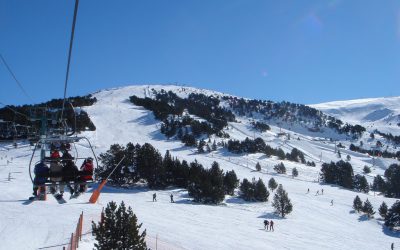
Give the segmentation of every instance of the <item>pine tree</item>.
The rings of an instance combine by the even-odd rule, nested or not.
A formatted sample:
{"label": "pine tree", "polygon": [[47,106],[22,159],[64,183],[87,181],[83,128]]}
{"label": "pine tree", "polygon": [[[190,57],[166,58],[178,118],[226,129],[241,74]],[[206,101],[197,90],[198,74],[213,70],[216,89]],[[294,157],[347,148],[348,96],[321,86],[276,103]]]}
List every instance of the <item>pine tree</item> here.
{"label": "pine tree", "polygon": [[271,178],[268,183],[268,187],[272,190],[273,193],[274,191],[278,186],[278,185],[274,178]]}
{"label": "pine tree", "polygon": [[[223,201],[225,197],[225,193],[224,178],[223,170],[220,169],[219,165],[215,160],[212,164],[211,168],[206,172],[207,174],[206,180],[203,181],[203,192],[205,195],[205,202],[209,202],[217,204]],[[205,188],[204,186],[208,184],[209,182],[209,187]]]}
{"label": "pine tree", "polygon": [[251,182],[249,182],[245,177],[240,184],[240,189],[241,193],[240,196],[246,201],[252,201],[254,198],[254,193],[255,191],[253,186]]}
{"label": "pine tree", "polygon": [[173,182],[173,174],[174,162],[170,154],[169,150],[167,150],[165,154],[163,159],[162,160],[162,164],[164,171],[165,169],[166,182],[170,184],[174,183]]}
{"label": "pine tree", "polygon": [[190,163],[189,173],[188,178],[188,187],[187,187],[189,195],[193,197],[195,202],[199,202],[202,201],[203,196],[202,191],[202,187],[201,187],[203,179],[205,179],[206,173],[202,165],[197,162],[197,160],[194,160],[196,161]]}
{"label": "pine tree", "polygon": [[258,161],[255,167],[257,171],[261,171],[261,166],[259,162]]}
{"label": "pine tree", "polygon": [[353,203],[353,208],[358,212],[360,212],[362,210],[363,206],[362,202],[358,195],[357,195],[354,200]]}
{"label": "pine tree", "polygon": [[298,170],[295,168],[293,168],[292,171],[292,175],[293,177],[297,177],[298,175]]}
{"label": "pine tree", "polygon": [[363,171],[366,175],[367,174],[371,173],[371,168],[369,166],[365,165],[363,169]]}
{"label": "pine tree", "polygon": [[278,173],[280,174],[284,174],[286,173],[286,169],[283,163],[282,162],[274,166],[274,170]]}
{"label": "pine tree", "polygon": [[137,164],[136,168],[141,178],[146,179],[150,188],[164,188],[166,185],[166,174],[165,169],[162,163],[162,157],[158,150],[156,150],[150,143],[145,143],[137,152],[138,156],[137,157]]}
{"label": "pine tree", "polygon": [[381,217],[384,219],[386,218],[388,211],[388,207],[386,203],[384,202],[382,202],[382,203],[378,210]]}
{"label": "pine tree", "polygon": [[203,139],[199,141],[198,147],[197,150],[198,148],[198,153],[204,153],[204,147],[206,144],[204,140]]}
{"label": "pine tree", "polygon": [[125,183],[134,183],[138,181],[139,179],[137,171],[132,167],[136,165],[136,160],[138,148],[140,148],[140,145],[133,145],[135,144],[129,142],[126,146],[124,153],[126,158],[125,158],[123,162],[125,166],[124,170],[122,171],[126,174],[124,179]]}
{"label": "pine tree", "polygon": [[341,160],[336,163],[336,164],[338,172],[337,179],[337,184],[346,188],[350,188],[349,189],[353,188],[353,179],[354,175],[352,165],[348,162],[346,162],[342,160]]}
{"label": "pine tree", "polygon": [[275,193],[272,205],[275,209],[275,212],[279,214],[283,217],[288,214],[292,211],[293,207],[287,193],[283,188],[281,184],[279,184],[276,194]]}
{"label": "pine tree", "polygon": [[385,180],[381,177],[383,176],[378,175],[376,177],[375,175],[372,186],[372,190],[380,192],[385,192],[387,188],[387,186]]}
{"label": "pine tree", "polygon": [[181,188],[187,188],[189,176],[190,169],[188,164],[187,161],[183,160],[181,163],[176,157],[174,161],[173,175],[174,181],[174,185]]}
{"label": "pine tree", "polygon": [[276,150],[276,155],[280,160],[284,160],[285,159],[285,155],[284,151],[280,148]]}
{"label": "pine tree", "polygon": [[[98,176],[105,179],[117,164],[124,156],[124,153],[125,149],[122,145],[116,144],[112,144],[114,145],[111,145],[109,150],[105,153],[101,154],[99,158],[102,163],[102,167],[100,167],[96,168],[97,177]],[[124,173],[123,168],[125,164],[121,164],[116,170],[113,175],[109,177],[109,182],[119,185],[124,184]]]}
{"label": "pine tree", "polygon": [[368,218],[369,218],[376,213],[375,212],[373,209],[373,207],[369,200],[367,199],[364,204],[362,208],[362,211],[367,214]]}
{"label": "pine tree", "polygon": [[396,228],[400,226],[400,201],[396,201],[388,211],[387,215],[385,219],[385,225],[389,227],[390,228]]}
{"label": "pine tree", "polygon": [[94,245],[96,250],[123,249],[131,249],[146,250],[147,248],[145,240],[146,230],[141,233],[139,231],[142,225],[142,224],[137,225],[137,217],[129,206],[127,211],[123,201],[118,208],[115,202],[112,201],[106,205],[104,221],[97,224],[92,222],[92,232],[97,242]]}
{"label": "pine tree", "polygon": [[393,197],[400,198],[400,165],[396,164],[391,164],[387,170],[386,168],[384,175],[386,178],[386,195],[389,197]]}
{"label": "pine tree", "polygon": [[255,185],[255,193],[254,195],[256,200],[259,201],[264,202],[268,201],[269,193],[262,179],[259,179]]}
{"label": "pine tree", "polygon": [[369,192],[369,188],[370,188],[367,180],[365,176],[357,174],[357,175],[354,176],[354,179],[353,184],[354,188],[358,191],[363,191],[361,192],[367,193]]}
{"label": "pine tree", "polygon": [[186,146],[192,147],[196,146],[196,139],[194,135],[193,134],[185,133],[182,138],[181,141],[186,144],[184,145]]}
{"label": "pine tree", "polygon": [[239,184],[239,180],[237,177],[237,176],[233,169],[232,171],[225,172],[224,181],[225,193],[229,195],[233,195],[234,193],[235,188],[237,188]]}
{"label": "pine tree", "polygon": [[331,161],[330,163],[323,163],[321,168],[321,172],[320,176],[322,181],[326,183],[337,183],[338,176],[338,172],[337,167],[335,163]]}

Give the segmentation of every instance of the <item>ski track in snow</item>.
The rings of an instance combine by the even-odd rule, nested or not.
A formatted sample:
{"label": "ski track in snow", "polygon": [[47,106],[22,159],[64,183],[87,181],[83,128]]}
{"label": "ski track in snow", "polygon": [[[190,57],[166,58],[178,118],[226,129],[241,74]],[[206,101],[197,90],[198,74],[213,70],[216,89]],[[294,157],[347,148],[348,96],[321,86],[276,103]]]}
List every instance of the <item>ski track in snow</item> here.
{"label": "ski track in snow", "polygon": [[[112,199],[118,203],[122,200],[131,207],[146,230],[148,247],[162,249],[388,249],[393,241],[396,247],[400,246],[399,234],[384,231],[380,217],[377,212],[374,219],[367,220],[360,214],[354,213],[352,207],[353,199],[357,194],[364,202],[368,197],[376,212],[383,200],[390,207],[396,200],[376,195],[359,193],[331,185],[322,185],[316,182],[321,164],[319,160],[322,152],[322,162],[338,161],[334,143],[327,141],[314,141],[312,137],[287,130],[292,139],[283,144],[285,152],[289,152],[293,147],[297,147],[306,154],[306,158],[317,163],[316,168],[283,160],[288,174],[280,175],[273,172],[273,165],[282,162],[274,157],[268,158],[261,154],[239,155],[232,154],[223,149],[213,153],[197,154],[194,148],[185,147],[177,140],[167,140],[159,131],[159,121],[155,120],[151,112],[131,104],[127,100],[133,93],[139,96],[152,95],[148,87],[134,86],[107,90],[96,93],[98,101],[95,105],[85,108],[96,126],[97,131],[84,133],[94,145],[97,154],[105,152],[111,144],[118,143],[124,145],[129,142],[143,144],[148,141],[163,154],[169,149],[173,156],[190,161],[197,159],[205,167],[210,167],[213,161],[218,161],[223,171],[234,170],[240,179],[261,178],[266,184],[272,176],[288,193],[294,207],[293,212],[283,219],[275,215],[271,206],[273,194],[270,189],[269,201],[264,203],[245,202],[236,196],[228,196],[221,205],[206,205],[193,203],[185,190],[171,187],[165,190],[149,190],[143,187],[122,189],[106,186],[103,191],[97,204],[88,204],[92,189],[75,199],[70,200],[66,192],[67,204],[60,204],[49,194],[46,201],[35,201],[27,205],[23,205],[32,192],[32,185],[29,178],[28,167],[32,148],[26,144],[21,145],[16,149],[7,144],[0,144],[0,189],[4,191],[0,193],[0,249],[61,249],[63,244],[67,243],[71,234],[74,230],[80,214],[84,213],[84,235],[79,249],[93,249],[94,240],[91,234],[91,220],[98,221],[103,207]],[[228,132],[234,139],[261,137],[273,147],[281,146],[284,141],[276,136],[280,129],[272,125],[272,130],[265,133],[254,132],[244,118],[241,123],[231,123]],[[361,173],[364,165],[371,163],[372,157],[346,150],[341,150],[343,159],[349,153],[355,174]],[[221,95],[216,92],[171,86],[151,86],[150,88],[177,90],[182,97],[192,91],[209,94]],[[386,167],[396,161],[389,159],[379,159],[380,166],[372,169],[373,173],[367,176],[370,183],[375,174],[382,174]],[[264,231],[263,219],[275,220],[275,232]],[[83,143],[79,143],[77,147],[81,156],[90,155],[89,148]],[[292,167],[298,168],[299,175],[296,179],[290,176]],[[255,171],[255,165],[258,161],[262,164],[262,172]],[[153,192],[157,193],[158,202],[152,202]],[[174,194],[175,203],[169,203],[170,193]],[[317,190],[324,189],[324,195],[316,195]],[[350,142],[343,141],[344,146],[348,146]],[[9,172],[12,178],[8,182]],[[305,193],[309,187],[310,193]],[[334,205],[329,204],[334,199]]]}

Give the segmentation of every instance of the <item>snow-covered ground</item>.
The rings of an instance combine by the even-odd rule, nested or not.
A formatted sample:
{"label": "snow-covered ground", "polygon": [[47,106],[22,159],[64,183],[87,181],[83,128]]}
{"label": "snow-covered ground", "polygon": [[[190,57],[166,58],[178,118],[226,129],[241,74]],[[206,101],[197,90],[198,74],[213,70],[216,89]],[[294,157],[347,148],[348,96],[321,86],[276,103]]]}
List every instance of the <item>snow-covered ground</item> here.
{"label": "snow-covered ground", "polygon": [[[85,108],[96,126],[97,131],[84,133],[95,147],[96,154],[104,152],[114,143],[126,144],[130,142],[143,144],[149,142],[163,154],[169,149],[173,156],[190,161],[196,159],[207,168],[216,160],[224,171],[234,169],[240,179],[261,178],[266,184],[272,176],[288,192],[294,208],[292,213],[283,219],[275,215],[271,206],[272,192],[268,202],[248,203],[235,196],[226,198],[221,205],[207,205],[192,203],[185,190],[172,188],[165,190],[149,190],[143,187],[120,189],[106,186],[97,204],[88,203],[92,189],[76,199],[67,200],[66,204],[59,204],[50,194],[47,201],[36,201],[28,205],[26,199],[31,195],[32,189],[28,168],[32,148],[21,142],[17,150],[5,144],[0,144],[0,189],[4,191],[0,193],[0,249],[61,249],[67,242],[74,229],[80,213],[84,212],[84,237],[79,249],[92,249],[94,241],[91,235],[91,220],[98,221],[101,210],[111,200],[118,202],[123,201],[131,207],[147,232],[147,243],[151,249],[158,249],[389,249],[391,242],[400,247],[399,234],[388,231],[382,226],[383,222],[377,212],[374,218],[369,220],[360,214],[354,212],[352,208],[353,199],[357,194],[364,201],[368,198],[376,210],[384,200],[390,207],[396,200],[376,195],[359,193],[334,186],[317,183],[319,170],[322,162],[337,161],[334,142],[283,129],[286,133],[291,133],[291,141],[276,136],[282,129],[272,126],[272,130],[264,133],[254,132],[246,118],[239,118],[240,123],[230,123],[227,131],[232,138],[261,137],[273,147],[281,146],[286,152],[295,146],[305,153],[307,160],[317,162],[316,168],[283,160],[289,174],[294,166],[299,170],[299,177],[293,178],[289,175],[278,175],[273,170],[273,165],[281,162],[275,158],[268,158],[261,154],[239,155],[232,154],[222,149],[212,153],[197,154],[195,148],[184,147],[180,141],[168,140],[159,132],[160,124],[150,112],[129,102],[128,97],[134,94],[140,96],[150,96],[150,88],[173,90],[183,96],[192,91],[218,95],[216,92],[171,86],[132,86],[101,91],[95,94],[98,100],[93,106]],[[342,149],[342,158],[349,154],[355,173],[361,173],[365,164],[371,166],[373,159],[369,156]],[[388,166],[397,161],[390,159],[375,159],[375,166],[367,179],[371,182],[374,174],[382,174]],[[275,232],[264,231],[263,219],[275,220]],[[89,155],[89,150],[85,144],[80,142],[77,146],[81,156]],[[259,161],[263,171],[255,172],[255,165]],[[153,192],[157,193],[158,202],[152,202]],[[168,202],[170,193],[174,195],[175,203]],[[324,189],[324,195],[315,195],[320,189]],[[344,146],[351,142],[343,141]]]}
{"label": "snow-covered ground", "polygon": [[364,126],[370,131],[377,129],[385,133],[391,133],[394,135],[400,135],[400,97],[389,97],[387,98],[372,98],[342,101],[336,101],[312,105],[308,105],[320,110],[328,114],[353,124],[359,124]]}

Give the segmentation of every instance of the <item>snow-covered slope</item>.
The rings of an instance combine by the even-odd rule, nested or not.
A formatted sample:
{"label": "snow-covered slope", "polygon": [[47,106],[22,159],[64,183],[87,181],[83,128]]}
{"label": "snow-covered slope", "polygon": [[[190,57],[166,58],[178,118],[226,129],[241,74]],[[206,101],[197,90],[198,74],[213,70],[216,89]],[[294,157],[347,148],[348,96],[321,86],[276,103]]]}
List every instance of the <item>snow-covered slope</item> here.
{"label": "snow-covered slope", "polygon": [[[160,121],[156,120],[151,112],[128,101],[130,95],[151,96],[150,88],[171,90],[183,97],[192,92],[216,95],[223,95],[216,92],[185,87],[152,85],[153,86],[133,86],[100,91],[94,94],[98,101],[92,106],[85,108],[96,126],[96,131],[83,133],[91,140],[97,154],[105,152],[111,144],[119,143],[124,145],[129,142],[142,144],[148,141],[163,154],[169,149],[173,156],[191,161],[196,159],[206,167],[210,167],[213,161],[218,161],[223,170],[234,170],[240,179],[261,178],[266,184],[272,176],[287,191],[294,207],[293,212],[283,219],[275,215],[271,206],[272,192],[268,202],[245,202],[236,196],[226,198],[221,205],[205,205],[193,203],[185,190],[172,188],[165,190],[149,190],[144,187],[133,187],[129,189],[105,188],[97,204],[88,204],[92,189],[76,199],[68,200],[66,204],[58,204],[51,195],[46,202],[36,201],[28,205],[26,199],[31,193],[32,185],[29,178],[28,166],[32,149],[21,141],[18,149],[13,149],[9,144],[0,144],[0,198],[0,249],[61,249],[72,233],[79,215],[83,210],[85,217],[83,242],[78,249],[93,249],[93,239],[90,234],[90,221],[99,219],[101,209],[111,200],[118,202],[123,201],[132,208],[147,231],[148,247],[159,249],[388,249],[393,241],[396,246],[400,245],[399,234],[388,231],[383,226],[379,215],[369,220],[363,216],[353,212],[352,205],[354,197],[358,194],[364,202],[368,197],[376,210],[384,200],[390,207],[396,200],[377,195],[359,193],[334,186],[317,183],[321,163],[339,160],[335,152],[335,143],[323,137],[316,137],[309,133],[301,133],[271,125],[271,130],[264,133],[254,131],[250,125],[250,119],[243,117],[237,117],[238,122],[231,122],[225,132],[233,138],[242,140],[246,137],[260,137],[273,147],[282,147],[286,152],[295,146],[305,153],[307,160],[317,162],[316,168],[283,160],[289,174],[294,166],[299,170],[299,177],[293,178],[288,174],[278,175],[273,170],[273,165],[281,162],[275,157],[268,158],[261,154],[238,155],[232,154],[220,147],[218,152],[198,154],[194,148],[186,147],[178,140],[168,140],[160,132]],[[343,149],[342,155],[350,155],[355,173],[361,173],[364,165],[371,165],[375,162],[372,173],[367,176],[370,183],[374,175],[383,173],[387,166],[397,161],[390,159],[374,159],[366,155]],[[265,218],[275,220],[275,232],[265,231],[262,223]],[[82,144],[77,145],[81,156],[89,154],[88,148]],[[292,139],[288,140],[277,135],[281,132],[289,133]],[[255,171],[255,165],[259,161],[263,169],[259,172]],[[156,191],[159,202],[152,202],[152,195]],[[169,203],[169,196],[174,193],[176,203]],[[321,188],[325,190],[323,195],[315,195]],[[341,141],[346,146],[351,142]]]}
{"label": "snow-covered slope", "polygon": [[391,133],[396,135],[400,135],[400,97],[389,97],[387,98],[373,98],[343,101],[338,101],[309,105],[310,106],[320,110],[328,114],[353,124],[361,124],[371,131],[377,129],[385,133]]}

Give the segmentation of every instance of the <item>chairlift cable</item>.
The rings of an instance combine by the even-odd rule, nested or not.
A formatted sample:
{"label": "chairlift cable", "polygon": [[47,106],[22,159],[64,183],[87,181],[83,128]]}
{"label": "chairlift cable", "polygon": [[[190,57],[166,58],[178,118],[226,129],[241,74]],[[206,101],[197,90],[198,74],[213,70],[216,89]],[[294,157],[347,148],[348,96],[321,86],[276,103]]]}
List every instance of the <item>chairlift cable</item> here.
{"label": "chairlift cable", "polygon": [[33,99],[31,97],[25,90],[22,85],[18,80],[8,64],[7,63],[5,59],[0,52],[0,57],[3,63],[17,84],[18,86],[22,91],[28,98],[33,103],[34,103]]}
{"label": "chairlift cable", "polygon": [[75,3],[74,13],[70,41],[68,57],[66,75],[64,87],[64,96],[62,106],[61,115],[60,119],[62,120],[65,104],[66,99],[66,95],[68,83],[70,66],[70,63],[72,52],[73,43],[74,35],[76,20],[78,9],[79,0],[76,0]]}

